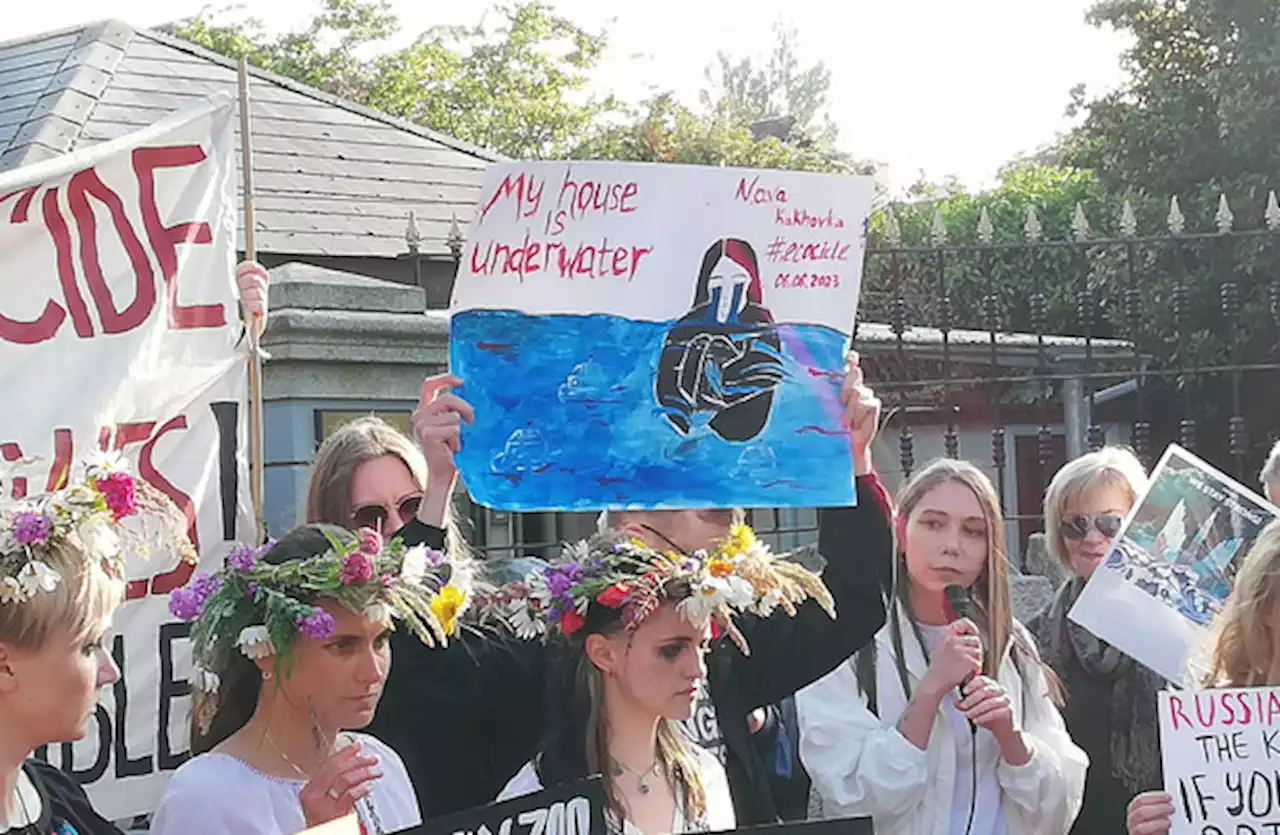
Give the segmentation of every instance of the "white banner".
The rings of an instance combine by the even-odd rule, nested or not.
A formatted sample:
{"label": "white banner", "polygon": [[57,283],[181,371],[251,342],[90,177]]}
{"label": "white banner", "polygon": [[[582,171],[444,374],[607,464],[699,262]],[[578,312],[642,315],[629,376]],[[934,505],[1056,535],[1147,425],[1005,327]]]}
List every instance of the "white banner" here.
{"label": "white banner", "polygon": [[[0,417],[0,457],[38,456],[43,461],[14,491],[41,492],[95,446],[120,449],[137,475],[171,497],[188,517],[203,571],[219,567],[233,541],[253,537],[246,448],[247,372],[234,280],[235,218],[233,104],[220,96],[118,141],[0,175],[0,386],[10,406]],[[168,615],[167,593],[186,582],[193,570],[170,555],[129,565],[129,597],[116,617],[113,650],[124,676],[105,696],[83,740],[37,752],[76,775],[103,816],[118,819],[154,810],[170,773],[187,757],[190,704],[188,627]]]}

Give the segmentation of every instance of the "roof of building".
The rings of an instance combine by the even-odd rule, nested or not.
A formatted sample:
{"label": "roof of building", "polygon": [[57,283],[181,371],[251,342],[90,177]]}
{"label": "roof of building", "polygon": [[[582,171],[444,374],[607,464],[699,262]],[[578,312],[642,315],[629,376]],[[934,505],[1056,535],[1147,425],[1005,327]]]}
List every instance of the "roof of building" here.
{"label": "roof of building", "polygon": [[[258,250],[283,255],[393,257],[405,253],[409,212],[415,213],[423,253],[445,256],[452,218],[469,219],[487,165],[499,155],[264,71],[251,69],[250,96],[252,121]],[[237,94],[236,62],[169,35],[108,21],[0,43],[0,172],[127,134],[210,94]]]}

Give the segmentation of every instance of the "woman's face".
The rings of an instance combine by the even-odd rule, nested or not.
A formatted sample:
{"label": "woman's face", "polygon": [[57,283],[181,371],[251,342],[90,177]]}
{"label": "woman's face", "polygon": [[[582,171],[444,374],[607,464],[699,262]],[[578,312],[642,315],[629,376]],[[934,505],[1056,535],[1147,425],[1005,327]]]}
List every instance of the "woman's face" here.
{"label": "woman's face", "polygon": [[620,697],[643,712],[671,719],[681,720],[691,717],[699,685],[706,673],[704,659],[710,639],[710,626],[697,627],[685,620],[679,613],[674,603],[664,603],[631,632],[623,631],[611,636],[593,635],[588,637],[588,654],[607,680],[606,686],[612,683]]}
{"label": "woman's face", "polygon": [[329,639],[317,641],[301,636],[294,643],[292,668],[280,683],[280,696],[296,709],[305,713],[313,708],[324,730],[346,730],[363,728],[372,721],[391,665],[390,639],[390,623],[376,621],[352,612],[332,599],[321,599],[316,604],[333,616],[336,626]]}
{"label": "woman's face", "polygon": [[79,740],[86,732],[89,720],[95,711],[101,689],[118,681],[121,675],[106,645],[112,616],[108,614],[92,625],[86,638],[77,641],[66,626],[57,627],[39,649],[17,649],[0,642],[0,667],[6,674],[0,677],[0,702],[9,714],[8,720],[35,745]]}
{"label": "woman's face", "polygon": [[387,454],[363,462],[354,470],[350,491],[350,503],[353,518],[342,524],[353,529],[374,528],[385,538],[389,538],[414,517],[423,498],[423,489],[415,480],[409,468],[398,456]]}
{"label": "woman's face", "polygon": [[1064,547],[1072,571],[1081,579],[1088,579],[1109,552],[1111,543],[1120,526],[1121,522],[1132,506],[1132,497],[1125,487],[1113,481],[1104,481],[1082,492],[1080,496],[1065,505],[1060,527]]}
{"label": "woman's face", "polygon": [[988,528],[982,505],[972,490],[961,482],[948,480],[926,492],[907,517],[904,533],[904,549],[910,581],[922,590],[934,594],[942,594],[948,585],[957,584],[969,589],[981,574],[988,561]]}
{"label": "woman's face", "polygon": [[708,289],[710,296],[710,303],[716,307],[715,320],[724,324],[733,314],[741,313],[746,304],[746,294],[751,278],[746,269],[730,258],[722,256],[713,268],[708,280]]}

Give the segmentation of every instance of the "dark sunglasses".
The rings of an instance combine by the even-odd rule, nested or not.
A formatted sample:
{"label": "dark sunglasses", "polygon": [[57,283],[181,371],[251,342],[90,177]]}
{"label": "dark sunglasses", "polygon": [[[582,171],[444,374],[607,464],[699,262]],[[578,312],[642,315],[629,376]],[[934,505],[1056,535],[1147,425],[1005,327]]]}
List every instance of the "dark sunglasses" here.
{"label": "dark sunglasses", "polygon": [[1077,515],[1065,518],[1062,523],[1062,533],[1065,538],[1075,541],[1084,539],[1089,533],[1091,526],[1105,537],[1112,538],[1119,532],[1123,520],[1121,516],[1110,514],[1105,514],[1094,517],[1083,515]]}
{"label": "dark sunglasses", "polygon": [[[355,528],[369,528],[380,531],[390,514],[389,508],[381,504],[369,504],[356,508],[352,514],[352,520]],[[403,523],[416,516],[424,495],[417,493],[406,497],[401,500],[397,508],[399,518]]]}

